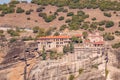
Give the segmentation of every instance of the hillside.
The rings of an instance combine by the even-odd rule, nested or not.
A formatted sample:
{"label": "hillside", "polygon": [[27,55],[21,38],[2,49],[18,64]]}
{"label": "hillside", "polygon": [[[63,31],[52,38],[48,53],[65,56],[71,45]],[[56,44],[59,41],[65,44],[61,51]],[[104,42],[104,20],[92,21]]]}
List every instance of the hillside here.
{"label": "hillside", "polygon": [[[65,24],[69,24],[68,22],[66,23],[67,20],[71,20],[72,18],[72,16],[68,16],[66,15],[70,12],[73,12],[75,16],[76,14],[77,16],[77,12],[80,11],[86,12],[84,13],[90,17],[85,18],[84,21],[83,21],[79,23],[80,25],[72,24],[68,26],[68,27],[72,25],[81,27],[82,26],[81,24],[83,24],[87,22],[88,24],[89,25],[93,23],[98,23],[102,21],[113,21],[114,23],[113,27],[109,28],[106,28],[105,31],[111,32],[111,31],[113,32],[119,29],[120,29],[119,24],[120,18],[119,13],[120,15],[120,11],[110,11],[112,10],[106,11],[102,11],[99,9],[98,8],[94,9],[71,9],[67,7],[63,7],[66,11],[67,12],[58,11],[56,11],[61,9],[61,8],[54,6],[49,5],[47,6],[41,6],[45,8],[40,10],[42,11],[37,11],[37,9],[39,9],[41,5],[39,5],[31,3],[19,3],[18,5],[17,3],[15,9],[19,7],[20,7],[25,11],[22,13],[16,13],[16,12],[8,14],[5,14],[5,16],[0,17],[0,25],[6,25],[18,27],[23,27],[32,28],[36,26],[42,27],[43,28],[56,27],[60,27]],[[56,15],[55,19],[51,20],[50,22],[46,22],[43,17],[40,17],[39,14],[41,13],[45,13],[48,15],[46,16],[52,15]],[[104,12],[105,13],[111,14],[111,17],[104,16]],[[26,11],[28,11],[31,10],[33,11],[28,15],[26,15]],[[58,20],[61,16],[65,18],[62,20]],[[93,20],[91,19],[95,18],[95,20]],[[74,20],[73,23],[75,23]],[[99,25],[96,26],[99,27]],[[78,27],[77,29],[79,29]]]}
{"label": "hillside", "polygon": [[119,80],[120,78],[119,70],[120,66],[120,54],[119,50],[120,46],[120,0],[32,0],[31,4],[25,1],[21,2],[14,0],[11,3],[5,4],[0,4],[0,80],[24,80],[25,76],[30,80]]}

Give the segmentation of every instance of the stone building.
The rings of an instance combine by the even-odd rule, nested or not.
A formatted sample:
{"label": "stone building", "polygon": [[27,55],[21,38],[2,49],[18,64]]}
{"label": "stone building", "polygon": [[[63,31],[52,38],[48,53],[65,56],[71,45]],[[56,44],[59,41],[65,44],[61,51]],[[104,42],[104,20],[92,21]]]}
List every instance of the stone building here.
{"label": "stone building", "polygon": [[41,51],[43,48],[44,46],[45,50],[48,50],[56,48],[64,48],[62,47],[70,43],[71,39],[70,41],[71,37],[69,36],[63,36],[59,35],[61,36],[51,36],[41,37],[37,40],[38,44],[38,49]]}

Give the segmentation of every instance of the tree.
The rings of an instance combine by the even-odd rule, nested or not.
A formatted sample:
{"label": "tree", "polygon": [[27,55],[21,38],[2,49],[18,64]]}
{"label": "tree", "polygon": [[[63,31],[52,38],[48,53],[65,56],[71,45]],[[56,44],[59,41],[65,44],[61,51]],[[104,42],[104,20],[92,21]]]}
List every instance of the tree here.
{"label": "tree", "polygon": [[58,19],[59,21],[64,20],[64,17],[62,16],[61,15]]}
{"label": "tree", "polygon": [[59,36],[61,34],[59,32],[55,32],[54,35],[55,36]]}
{"label": "tree", "polygon": [[65,25],[63,25],[60,27],[60,31],[62,31],[66,29],[64,28],[69,28]]}
{"label": "tree", "polygon": [[40,28],[38,26],[34,26],[36,27],[33,27],[33,33],[38,33]]}
{"label": "tree", "polygon": [[86,39],[88,35],[88,33],[87,32],[83,32],[82,34],[84,39]]}
{"label": "tree", "polygon": [[65,53],[69,52],[69,45],[65,45],[63,48],[63,53]]}
{"label": "tree", "polygon": [[46,56],[45,47],[43,45],[42,56],[43,60],[46,60]]}
{"label": "tree", "polygon": [[2,30],[0,30],[0,36],[3,35],[4,31]]}
{"label": "tree", "polygon": [[74,80],[75,76],[74,78],[74,75],[70,75],[69,79],[67,80]]}
{"label": "tree", "polygon": [[32,14],[31,13],[30,9],[29,11],[28,9],[25,14],[28,15]]}
{"label": "tree", "polygon": [[113,16],[110,14],[112,13],[104,13],[104,16],[109,17]]}
{"label": "tree", "polygon": [[17,7],[16,13],[22,13],[26,11],[20,7]]}
{"label": "tree", "polygon": [[109,33],[105,33],[103,36],[104,40],[109,41],[114,40],[116,38],[114,36]]}
{"label": "tree", "polygon": [[98,30],[102,31],[106,30],[102,27],[98,27]]}
{"label": "tree", "polygon": [[8,32],[7,33],[11,35],[12,36],[19,36],[19,32],[18,32],[14,30],[10,29],[6,31]]}
{"label": "tree", "polygon": [[114,22],[112,21],[107,21],[105,26],[106,28],[110,28],[110,27],[114,26]]}
{"label": "tree", "polygon": [[74,51],[74,46],[72,42],[70,44],[70,52],[73,53]]}
{"label": "tree", "polygon": [[69,12],[68,14],[67,12],[67,16],[73,16],[75,14],[73,12]]}
{"label": "tree", "polygon": [[10,43],[12,43],[18,40],[15,38],[11,38],[10,41]]}

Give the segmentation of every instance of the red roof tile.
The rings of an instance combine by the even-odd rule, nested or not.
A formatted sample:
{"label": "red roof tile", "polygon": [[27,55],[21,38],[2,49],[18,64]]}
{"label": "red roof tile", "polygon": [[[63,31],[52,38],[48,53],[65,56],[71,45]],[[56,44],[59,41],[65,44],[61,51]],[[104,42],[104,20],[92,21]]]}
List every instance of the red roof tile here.
{"label": "red roof tile", "polygon": [[41,37],[38,39],[54,39],[67,38],[72,38],[69,36],[44,36],[46,37]]}
{"label": "red roof tile", "polygon": [[99,42],[95,42],[92,44],[104,44],[104,41],[100,41]]}
{"label": "red roof tile", "polygon": [[81,35],[83,34],[77,34],[74,36],[79,37],[83,36]]}

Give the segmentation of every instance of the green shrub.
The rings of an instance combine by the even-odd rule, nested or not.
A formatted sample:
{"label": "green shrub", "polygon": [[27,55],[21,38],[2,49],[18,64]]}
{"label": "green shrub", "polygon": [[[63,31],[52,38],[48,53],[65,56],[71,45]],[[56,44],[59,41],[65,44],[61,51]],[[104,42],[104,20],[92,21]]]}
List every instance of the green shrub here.
{"label": "green shrub", "polygon": [[102,31],[106,30],[102,27],[98,27],[98,30]]}
{"label": "green shrub", "polygon": [[26,11],[20,7],[17,7],[16,12],[17,13],[22,13]]}
{"label": "green shrub", "polygon": [[28,37],[24,37],[23,36],[22,41],[27,41],[32,40],[34,39],[30,36]]}
{"label": "green shrub", "polygon": [[63,11],[64,13],[68,12],[68,9],[64,9]]}
{"label": "green shrub", "polygon": [[64,22],[66,23],[70,23],[71,21],[71,19],[68,19]]}
{"label": "green shrub", "polygon": [[56,17],[55,15],[50,15],[44,18],[46,22],[50,22],[54,20]]}
{"label": "green shrub", "polygon": [[25,14],[28,15],[32,14],[31,13],[30,9],[29,11],[28,9]]}
{"label": "green shrub", "polygon": [[28,17],[27,20],[30,20],[32,18]]}
{"label": "green shrub", "polygon": [[95,29],[97,29],[97,23],[96,22],[92,22],[92,24],[90,24],[90,28]]}
{"label": "green shrub", "polygon": [[40,18],[41,17],[46,18],[47,14],[45,13],[39,13]]}
{"label": "green shrub", "polygon": [[93,17],[92,20],[95,21],[96,19],[97,18]]}
{"label": "green shrub", "polygon": [[58,7],[57,12],[63,12],[64,10],[64,8],[62,7],[60,8],[59,9]]}
{"label": "green shrub", "polygon": [[59,36],[61,34],[59,32],[55,32],[54,35],[55,36]]}
{"label": "green shrub", "polygon": [[0,30],[0,36],[3,35],[4,31],[2,30]]}
{"label": "green shrub", "polygon": [[104,13],[104,16],[109,17],[113,16],[110,14],[112,13]]}
{"label": "green shrub", "polygon": [[11,30],[6,30],[8,31],[6,32],[12,36],[19,36],[19,32],[18,32],[14,30],[10,29]]}
{"label": "green shrub", "polygon": [[86,23],[84,23],[83,25],[82,23],[81,29],[87,30],[89,27],[90,26]]}
{"label": "green shrub", "polygon": [[81,11],[78,11],[77,14],[78,16],[82,16],[85,15],[85,12]]}
{"label": "green shrub", "polygon": [[16,42],[18,40],[15,38],[11,38],[10,41],[10,43]]}
{"label": "green shrub", "polygon": [[69,28],[65,25],[63,25],[60,27],[60,31],[65,30],[65,28]]}
{"label": "green shrub", "polygon": [[17,1],[12,1],[8,4],[19,4],[21,2]]}
{"label": "green shrub", "polygon": [[59,21],[64,20],[64,17],[62,16],[61,15],[58,19]]}
{"label": "green shrub", "polygon": [[73,36],[71,39],[73,43],[82,43],[82,39],[76,38],[78,37]]}
{"label": "green shrub", "polygon": [[80,74],[85,70],[81,68],[80,68],[79,70],[79,74]]}
{"label": "green shrub", "polygon": [[114,26],[114,22],[112,21],[106,21],[106,25],[105,26],[106,28],[110,28],[110,27]]}
{"label": "green shrub", "polygon": [[120,31],[115,31],[115,35],[120,36]]}
{"label": "green shrub", "polygon": [[106,21],[102,20],[104,21],[100,21],[99,24],[98,22],[99,26],[105,25]]}
{"label": "green shrub", "polygon": [[36,9],[36,12],[42,12],[44,8],[42,7],[40,7]]}
{"label": "green shrub", "polygon": [[74,75],[70,75],[69,79],[67,80],[74,80],[75,76],[74,78]]}
{"label": "green shrub", "polygon": [[120,42],[114,44],[113,43],[112,48],[120,48]]}
{"label": "green shrub", "polygon": [[69,12],[68,14],[67,12],[67,16],[73,16],[75,14],[73,12]]}
{"label": "green shrub", "polygon": [[103,36],[104,40],[106,41],[110,41],[115,39],[115,37],[109,33],[105,33]]}
{"label": "green shrub", "polygon": [[38,33],[40,28],[38,26],[34,26],[36,27],[33,27],[33,33]]}

